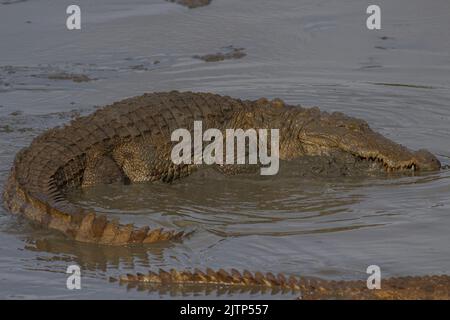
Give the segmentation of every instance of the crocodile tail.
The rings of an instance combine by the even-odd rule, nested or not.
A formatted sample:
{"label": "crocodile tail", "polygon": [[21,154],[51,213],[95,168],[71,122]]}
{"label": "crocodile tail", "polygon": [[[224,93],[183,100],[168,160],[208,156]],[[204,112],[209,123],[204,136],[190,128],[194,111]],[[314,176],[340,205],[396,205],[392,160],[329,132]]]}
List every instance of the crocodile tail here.
{"label": "crocodile tail", "polygon": [[448,300],[450,296],[450,276],[446,275],[395,277],[384,279],[379,289],[369,289],[365,280],[344,280],[338,281],[309,277],[297,277],[293,276],[287,277],[282,274],[275,275],[269,272],[265,274],[258,272],[252,273],[248,271],[241,273],[233,268],[230,272],[221,269],[217,271],[207,268],[205,272],[198,270],[192,271],[178,271],[173,269],[169,271],[160,269],[157,273],[151,271],[147,274],[129,274],[120,276],[119,279],[109,278],[113,282],[118,280],[121,285],[125,284],[129,288],[136,288],[140,290],[145,290],[175,293],[179,292],[183,295],[190,292],[210,291],[216,289],[218,293],[249,292],[253,294],[260,293],[265,294],[290,293],[297,293],[300,299],[420,299],[443,299]]}
{"label": "crocodile tail", "polygon": [[171,285],[193,285],[197,284],[206,285],[214,285],[240,287],[238,286],[261,288],[274,288],[287,289],[293,291],[300,291],[303,284],[300,278],[293,276],[287,277],[282,274],[275,275],[269,272],[265,274],[258,272],[253,273],[246,270],[242,273],[235,269],[232,269],[228,272],[223,269],[216,271],[208,268],[204,271],[197,269],[193,272],[189,271],[178,271],[174,269],[167,271],[161,269],[157,272],[150,271],[146,274],[128,274],[120,276],[118,279],[110,278],[111,282],[117,280],[121,283],[141,283]]}
{"label": "crocodile tail", "polygon": [[147,226],[137,228],[131,224],[124,225],[119,223],[118,219],[109,219],[104,215],[93,212],[79,207],[63,199],[55,204],[51,204],[35,195],[27,191],[25,187],[20,184],[16,176],[16,167],[13,167],[4,189],[3,196],[3,202],[7,210],[14,214],[21,215],[27,218],[37,225],[62,232],[65,236],[78,241],[88,243],[95,243],[107,245],[144,244],[167,240],[177,240],[181,238],[186,234],[182,231],[170,231],[159,228],[152,229]]}
{"label": "crocodile tail", "polygon": [[148,94],[120,101],[99,110],[88,116],[76,119],[66,126],[48,130],[34,139],[30,146],[24,149],[17,154],[3,193],[5,207],[13,213],[23,215],[41,226],[60,231],[67,236],[79,241],[112,245],[120,245],[134,243],[148,243],[165,240],[176,240],[185,235],[182,231],[168,231],[161,229],[152,229],[148,227],[137,228],[132,225],[122,225],[116,220],[109,220],[105,216],[82,208],[68,201],[65,196],[65,191],[81,187],[87,161],[87,154],[94,149],[110,150],[119,143],[132,141],[146,136],[165,143],[170,140],[170,133],[177,128],[188,127],[196,120],[205,120],[205,125],[219,124],[229,120],[235,111],[243,109],[250,103],[211,94],[170,92]]}

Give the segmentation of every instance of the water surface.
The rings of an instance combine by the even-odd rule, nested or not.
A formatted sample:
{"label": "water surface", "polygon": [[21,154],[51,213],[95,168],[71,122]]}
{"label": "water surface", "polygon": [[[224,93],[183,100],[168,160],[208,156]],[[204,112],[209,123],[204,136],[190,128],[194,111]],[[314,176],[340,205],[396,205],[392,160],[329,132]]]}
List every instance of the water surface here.
{"label": "water surface", "polygon": [[[0,185],[4,183],[16,152],[44,130],[67,122],[74,117],[94,111],[97,107],[127,97],[153,91],[184,90],[215,92],[241,98],[280,97],[291,103],[313,106],[329,111],[338,111],[365,119],[375,129],[388,137],[413,149],[428,148],[445,164],[449,164],[450,146],[450,38],[449,1],[379,1],[382,11],[382,31],[370,31],[365,28],[367,1],[324,1],[214,0],[210,6],[192,10],[160,0],[106,1],[78,1],[82,11],[82,31],[65,30],[65,10],[70,1],[30,0],[0,6]],[[450,199],[450,173],[444,170],[436,173],[398,178],[369,177],[362,179],[302,179],[287,175],[275,179],[223,179],[219,177],[195,177],[168,187],[161,184],[99,187],[72,196],[81,204],[129,222],[195,231],[182,242],[156,244],[147,248],[110,248],[75,243],[45,230],[38,229],[0,209],[0,298],[165,298],[174,296],[171,292],[129,290],[107,280],[109,276],[158,268],[233,268],[316,276],[332,279],[363,279],[368,265],[379,264],[383,276],[450,273]],[[216,62],[206,62],[192,57],[223,51],[230,45],[245,49],[246,57]],[[66,267],[75,263],[82,267],[82,291],[66,290]],[[229,297],[227,293],[212,291],[206,298]],[[232,297],[259,297],[247,293],[237,294]],[[205,292],[197,292],[191,297],[205,297]],[[286,298],[280,294],[268,298]]]}

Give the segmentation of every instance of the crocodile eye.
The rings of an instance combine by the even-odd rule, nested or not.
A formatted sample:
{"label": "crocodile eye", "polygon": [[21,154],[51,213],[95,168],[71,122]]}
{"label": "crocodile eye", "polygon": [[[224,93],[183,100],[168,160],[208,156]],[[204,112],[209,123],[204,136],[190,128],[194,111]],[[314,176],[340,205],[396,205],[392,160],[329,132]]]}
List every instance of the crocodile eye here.
{"label": "crocodile eye", "polygon": [[356,123],[352,123],[348,125],[347,128],[354,131],[359,131],[361,128],[362,127],[358,124]]}

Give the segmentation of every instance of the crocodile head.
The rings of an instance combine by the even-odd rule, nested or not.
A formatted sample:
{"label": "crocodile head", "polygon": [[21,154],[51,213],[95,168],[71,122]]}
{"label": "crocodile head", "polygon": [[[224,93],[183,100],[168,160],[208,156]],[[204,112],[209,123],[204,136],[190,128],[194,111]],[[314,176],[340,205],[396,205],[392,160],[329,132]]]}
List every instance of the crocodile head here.
{"label": "crocodile head", "polygon": [[389,172],[398,171],[430,171],[439,170],[441,165],[438,159],[432,154],[426,150],[411,151],[405,147],[390,140],[378,133],[373,131],[365,121],[346,116],[344,114],[335,112],[331,114],[323,112],[319,112],[316,108],[300,111],[309,113],[309,117],[301,116],[301,120],[306,118],[309,120],[302,123],[298,136],[303,154],[326,155],[333,151],[349,154],[358,159],[372,163],[376,166]]}

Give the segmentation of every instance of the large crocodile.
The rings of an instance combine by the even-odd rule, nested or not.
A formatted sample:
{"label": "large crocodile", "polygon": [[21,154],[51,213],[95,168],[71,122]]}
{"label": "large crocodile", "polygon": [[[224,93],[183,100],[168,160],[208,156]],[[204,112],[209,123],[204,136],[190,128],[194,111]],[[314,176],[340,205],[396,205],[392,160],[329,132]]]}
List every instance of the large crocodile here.
{"label": "large crocodile", "polygon": [[[440,166],[438,159],[426,150],[413,151],[393,142],[370,129],[366,122],[338,113],[321,112],[316,108],[287,105],[280,99],[268,100],[263,98],[255,101],[234,99],[229,97],[206,93],[178,92],[174,91],[166,93],[151,93],[117,102],[87,116],[76,119],[64,127],[51,129],[34,139],[30,146],[17,154],[3,193],[5,207],[12,213],[22,215],[41,226],[56,230],[77,241],[107,245],[144,244],[164,240],[181,239],[183,231],[125,225],[89,210],[85,210],[67,200],[66,193],[71,190],[102,183],[160,181],[168,183],[187,176],[201,167],[195,164],[174,164],[170,157],[173,144],[171,134],[175,129],[184,128],[193,131],[193,121],[202,121],[204,129],[217,128],[223,131],[230,128],[279,128],[279,158],[285,161],[298,161],[307,167],[308,163],[345,167],[344,175],[356,170],[387,172],[410,172],[439,170]],[[230,165],[216,168],[224,174],[235,174],[241,172],[242,165]],[[321,162],[317,159],[327,159]]]}

